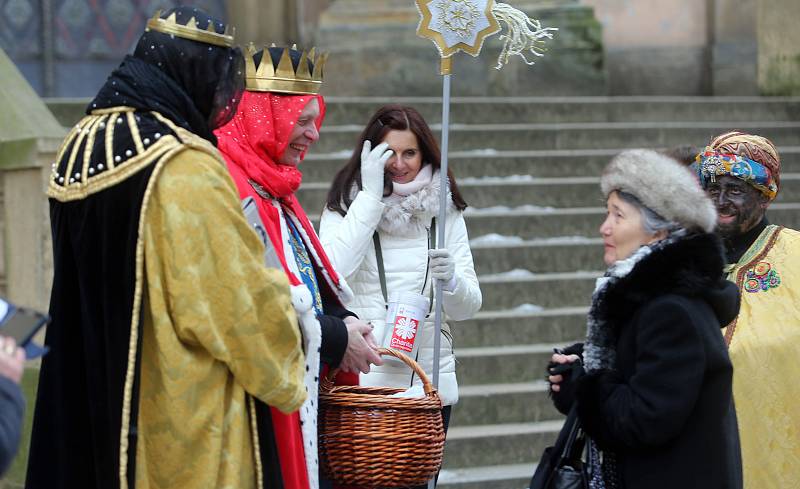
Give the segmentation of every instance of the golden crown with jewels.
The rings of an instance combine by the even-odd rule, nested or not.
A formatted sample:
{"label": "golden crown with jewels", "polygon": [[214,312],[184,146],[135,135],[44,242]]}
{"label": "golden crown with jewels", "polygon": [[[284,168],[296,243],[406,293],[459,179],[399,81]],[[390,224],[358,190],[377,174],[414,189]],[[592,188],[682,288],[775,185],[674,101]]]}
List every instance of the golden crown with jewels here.
{"label": "golden crown with jewels", "polygon": [[227,25],[223,34],[217,32],[213,21],[209,21],[206,30],[199,27],[195,17],[191,17],[185,25],[178,24],[175,11],[166,18],[161,18],[162,10],[157,10],[153,17],[149,19],[146,25],[146,31],[152,30],[203,43],[215,45],[230,48],[234,46],[234,39],[235,29]]}
{"label": "golden crown with jewels", "polygon": [[[321,53],[317,55],[314,47],[308,51],[303,50],[296,70],[290,55],[290,48],[283,48],[278,65],[275,67],[268,47],[264,47],[261,61],[257,69],[253,56],[258,52],[251,42],[245,55],[246,89],[250,91],[273,92],[299,95],[304,94],[315,95],[319,93],[323,82],[323,70],[329,53]],[[297,51],[297,46],[293,45],[291,50]],[[309,65],[309,61],[313,65],[313,69]],[[274,44],[270,47],[275,48]]]}

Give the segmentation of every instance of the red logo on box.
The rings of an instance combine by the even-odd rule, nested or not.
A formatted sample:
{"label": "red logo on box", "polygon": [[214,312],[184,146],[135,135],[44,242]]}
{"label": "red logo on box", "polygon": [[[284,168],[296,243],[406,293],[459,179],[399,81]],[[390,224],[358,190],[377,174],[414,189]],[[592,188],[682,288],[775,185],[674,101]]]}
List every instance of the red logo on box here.
{"label": "red logo on box", "polygon": [[397,316],[394,322],[394,326],[390,343],[390,347],[396,349],[408,352],[412,352],[419,321],[405,316]]}

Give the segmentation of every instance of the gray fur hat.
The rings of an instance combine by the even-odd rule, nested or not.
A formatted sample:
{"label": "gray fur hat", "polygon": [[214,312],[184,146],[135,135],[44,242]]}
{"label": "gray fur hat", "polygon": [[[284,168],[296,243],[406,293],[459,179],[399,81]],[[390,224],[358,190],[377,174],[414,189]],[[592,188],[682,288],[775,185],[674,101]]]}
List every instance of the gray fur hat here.
{"label": "gray fur hat", "polygon": [[606,198],[613,191],[622,191],[635,196],[647,207],[669,221],[673,221],[685,228],[699,228],[706,232],[713,232],[717,221],[717,212],[712,202],[702,189],[694,175],[684,166],[670,157],[652,150],[643,149],[625,150],[612,159],[603,172],[601,179],[601,189]]}

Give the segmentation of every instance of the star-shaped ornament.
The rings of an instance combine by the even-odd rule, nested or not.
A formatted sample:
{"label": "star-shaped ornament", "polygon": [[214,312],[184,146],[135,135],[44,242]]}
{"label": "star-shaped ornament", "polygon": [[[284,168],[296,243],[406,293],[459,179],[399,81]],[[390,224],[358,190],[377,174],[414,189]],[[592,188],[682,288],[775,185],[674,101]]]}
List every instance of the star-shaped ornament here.
{"label": "star-shaped ornament", "polygon": [[500,26],[492,11],[494,0],[416,0],[416,4],[421,16],[420,24],[417,29],[417,34],[422,37],[431,39],[437,47],[442,58],[447,58],[459,51],[463,51],[473,56],[478,56],[486,38],[500,31]]}

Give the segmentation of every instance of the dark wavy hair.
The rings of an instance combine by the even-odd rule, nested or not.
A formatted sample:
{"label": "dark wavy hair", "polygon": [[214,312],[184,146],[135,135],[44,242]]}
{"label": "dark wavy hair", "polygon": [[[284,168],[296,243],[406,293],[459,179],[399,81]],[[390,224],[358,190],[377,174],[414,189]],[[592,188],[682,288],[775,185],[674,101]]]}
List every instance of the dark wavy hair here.
{"label": "dark wavy hair", "polygon": [[[416,137],[422,156],[422,165],[432,165],[434,172],[440,169],[441,161],[440,149],[428,125],[418,111],[412,107],[397,105],[386,105],[377,110],[373,115],[360,135],[349,161],[336,173],[327,197],[327,208],[344,216],[352,201],[351,192],[354,182],[360,191],[362,187],[360,168],[360,158],[364,141],[369,140],[373,148],[378,145],[390,130],[410,130]],[[448,168],[450,188],[453,203],[458,210],[464,210],[467,205],[460,193],[453,172]],[[389,176],[384,176],[384,197],[392,194],[392,182]]]}

